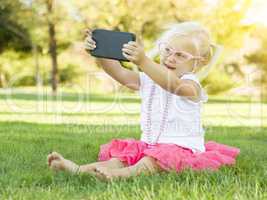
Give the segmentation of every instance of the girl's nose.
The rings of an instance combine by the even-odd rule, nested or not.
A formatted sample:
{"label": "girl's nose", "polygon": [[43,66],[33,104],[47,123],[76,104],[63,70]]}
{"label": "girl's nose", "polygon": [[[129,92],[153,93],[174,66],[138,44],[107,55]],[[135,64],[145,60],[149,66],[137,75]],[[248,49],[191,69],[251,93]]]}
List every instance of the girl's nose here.
{"label": "girl's nose", "polygon": [[170,54],[167,58],[168,61],[172,63],[176,63],[176,60],[174,54]]}

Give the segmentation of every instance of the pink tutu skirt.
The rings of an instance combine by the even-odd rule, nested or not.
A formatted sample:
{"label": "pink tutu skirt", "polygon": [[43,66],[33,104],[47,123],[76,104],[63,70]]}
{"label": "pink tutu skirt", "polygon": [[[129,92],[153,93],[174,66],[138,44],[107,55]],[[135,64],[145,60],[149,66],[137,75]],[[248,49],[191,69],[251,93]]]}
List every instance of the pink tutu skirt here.
{"label": "pink tutu skirt", "polygon": [[151,148],[149,148],[148,144],[142,141],[133,139],[113,139],[108,143],[100,146],[100,151],[98,157],[98,161],[104,161],[114,157],[118,158],[121,161],[129,166],[136,163],[145,156],[149,156],[154,158],[162,169],[167,171],[172,170],[179,172],[186,168],[190,168],[194,170],[205,170],[205,169],[214,171],[218,170],[221,166],[226,165],[234,165],[237,156],[240,152],[240,149],[213,141],[206,141],[205,146],[206,152],[201,152],[193,153],[191,149],[187,148],[174,144],[166,144],[160,143]]}

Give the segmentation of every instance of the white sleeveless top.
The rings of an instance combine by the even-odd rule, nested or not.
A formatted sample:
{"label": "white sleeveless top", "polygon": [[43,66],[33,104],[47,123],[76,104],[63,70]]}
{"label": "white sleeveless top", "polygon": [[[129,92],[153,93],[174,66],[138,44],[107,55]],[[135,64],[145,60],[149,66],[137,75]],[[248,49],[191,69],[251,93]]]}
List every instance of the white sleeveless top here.
{"label": "white sleeveless top", "polygon": [[[165,123],[164,131],[161,134],[158,140],[158,143],[170,143],[179,145],[184,147],[189,148],[194,152],[205,152],[204,139],[205,131],[202,126],[201,119],[201,110],[203,101],[207,103],[208,97],[205,91],[202,87],[198,79],[195,74],[191,73],[186,73],[179,78],[184,79],[189,79],[195,81],[201,88],[201,96],[199,102],[194,102],[186,97],[180,96],[173,94],[162,88],[156,83],[155,93],[153,97],[152,105],[151,118],[151,123],[152,139],[155,140],[159,133],[160,125],[162,122],[162,117],[163,113],[166,103],[168,93],[170,97],[169,101],[168,114]],[[141,140],[148,143],[148,138],[146,133],[147,119],[147,114],[148,110],[147,106],[151,88],[155,82],[147,75],[143,72],[139,72],[140,83],[140,87],[139,94],[141,98],[141,116],[140,121],[142,133],[141,136]]]}

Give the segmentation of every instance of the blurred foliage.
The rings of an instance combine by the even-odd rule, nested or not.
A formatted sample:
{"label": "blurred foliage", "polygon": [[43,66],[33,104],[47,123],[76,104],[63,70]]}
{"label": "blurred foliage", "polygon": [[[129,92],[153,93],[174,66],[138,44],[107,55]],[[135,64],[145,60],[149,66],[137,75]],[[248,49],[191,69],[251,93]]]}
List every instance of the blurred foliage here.
{"label": "blurred foliage", "polygon": [[245,57],[249,63],[252,63],[257,65],[261,69],[259,69],[261,72],[261,76],[257,79],[255,80],[257,83],[267,85],[267,50],[266,52],[267,46],[267,27],[257,27],[257,28],[253,33],[252,35],[260,41],[260,47],[254,52],[245,56]]}
{"label": "blurred foliage", "polygon": [[[54,1],[56,11],[52,15],[47,13],[45,4],[47,0],[1,0],[0,9],[1,9],[0,18],[0,42],[3,52],[0,58],[0,86],[6,85],[3,82],[9,83],[14,75],[20,74],[26,77],[17,80],[15,85],[31,85],[36,84],[36,67],[33,59],[34,55],[26,51],[22,53],[18,51],[17,45],[21,45],[21,49],[28,49],[22,46],[31,42],[38,47],[40,73],[43,84],[49,84],[50,79],[51,63],[48,56],[49,50],[49,40],[47,28],[47,21],[54,20],[56,27],[56,35],[58,54],[59,82],[63,84],[78,82],[85,76],[88,67],[84,58],[84,53],[81,49],[77,51],[77,44],[81,44],[84,38],[84,29],[88,27],[93,28],[104,28],[108,29],[132,32],[144,40],[146,51],[150,50],[153,46],[156,39],[161,33],[165,24],[194,20],[201,22],[211,30],[213,41],[224,46],[224,51],[217,65],[213,69],[209,75],[202,83],[207,86],[209,93],[218,93],[229,89],[236,86],[235,81],[230,74],[225,71],[226,67],[230,63],[234,63],[234,73],[240,73],[243,61],[236,59],[233,55],[243,47],[245,38],[256,28],[252,25],[246,25],[242,23],[247,11],[251,4],[251,0],[219,0],[217,4],[208,4],[207,1],[189,0],[141,0],[137,1],[131,0],[84,0]],[[254,33],[253,37],[260,37],[265,45],[256,53],[245,56],[250,63],[260,64],[262,70],[267,71],[266,63],[267,63],[264,49],[267,44],[265,34],[259,35]],[[3,25],[3,23],[17,27],[22,36],[21,41],[18,41],[18,37]],[[125,67],[137,70],[135,66],[130,63],[122,63]],[[89,64],[91,69],[96,69],[96,65]]]}
{"label": "blurred foliage", "polygon": [[232,80],[228,74],[220,69],[216,69],[218,70],[212,70],[207,78],[202,81],[202,83],[205,87],[205,90],[210,94],[218,94],[220,93],[228,90],[235,86],[237,86],[233,80]]}
{"label": "blurred foliage", "polygon": [[0,0],[0,53],[4,50],[9,49],[13,49],[16,51],[29,51],[31,47],[31,40],[30,36],[28,32],[29,30],[24,26],[19,17],[20,17],[21,12],[24,8],[25,6],[18,0],[7,1],[5,0]]}

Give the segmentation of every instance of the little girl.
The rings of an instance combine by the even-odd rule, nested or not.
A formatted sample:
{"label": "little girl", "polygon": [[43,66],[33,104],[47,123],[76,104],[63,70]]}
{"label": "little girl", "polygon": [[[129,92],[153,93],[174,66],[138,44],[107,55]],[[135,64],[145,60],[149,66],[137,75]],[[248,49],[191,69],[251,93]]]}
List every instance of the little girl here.
{"label": "little girl", "polygon": [[[156,173],[162,171],[169,171],[174,170],[179,173],[184,169],[189,168],[196,170],[217,170],[224,165],[233,165],[237,156],[240,152],[238,148],[211,141],[204,142],[205,131],[202,126],[201,121],[201,111],[202,103],[207,102],[208,97],[200,83],[200,79],[203,79],[217,59],[219,52],[219,46],[211,44],[209,32],[199,24],[195,22],[185,22],[170,26],[156,42],[156,46],[150,53],[151,58],[158,54],[160,57],[160,65],[145,55],[144,48],[140,41],[136,42],[131,41],[123,46],[122,51],[124,56],[139,67],[143,71],[138,73],[129,70],[122,67],[118,61],[109,59],[96,58],[98,62],[109,75],[122,84],[134,90],[138,90],[142,100],[141,107],[141,128],[142,132],[140,140],[132,139],[113,139],[109,143],[101,145],[98,157],[98,162],[80,166],[69,160],[65,159],[59,154],[55,152],[48,155],[48,164],[52,170],[63,170],[75,173],[87,173],[95,175],[100,178],[110,179],[135,176],[141,173]],[[91,31],[87,29],[87,37],[85,41],[86,50],[91,50],[97,47],[91,36]]]}

